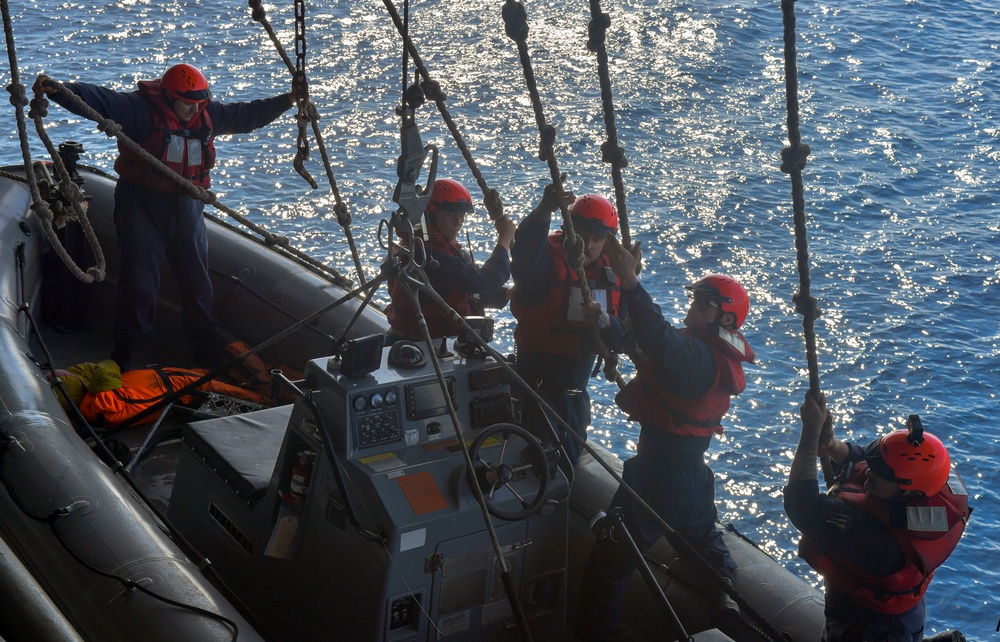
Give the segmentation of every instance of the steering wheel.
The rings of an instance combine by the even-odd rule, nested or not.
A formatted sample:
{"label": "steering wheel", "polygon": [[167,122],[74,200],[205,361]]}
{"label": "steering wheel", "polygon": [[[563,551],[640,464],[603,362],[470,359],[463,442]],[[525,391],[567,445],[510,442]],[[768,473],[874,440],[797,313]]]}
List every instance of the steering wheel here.
{"label": "steering wheel", "polygon": [[[475,473],[474,479],[470,478],[470,484],[477,483],[482,491],[490,514],[500,519],[511,521],[523,520],[542,507],[549,482],[549,466],[543,447],[537,438],[525,429],[511,423],[497,423],[483,430],[472,443],[469,453]],[[514,483],[526,479],[537,483],[538,487],[532,500],[528,501],[515,488]],[[499,509],[497,501],[509,499],[512,495],[523,506],[521,511],[510,511]],[[487,445],[483,454],[484,444],[493,437],[500,443]],[[520,484],[522,493],[524,484]]]}

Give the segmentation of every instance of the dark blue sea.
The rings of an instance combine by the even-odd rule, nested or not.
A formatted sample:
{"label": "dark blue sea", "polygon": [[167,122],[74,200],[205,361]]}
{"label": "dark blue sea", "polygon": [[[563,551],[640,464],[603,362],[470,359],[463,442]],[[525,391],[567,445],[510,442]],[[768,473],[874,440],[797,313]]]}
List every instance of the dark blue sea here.
{"label": "dark blue sea", "polygon": [[[796,8],[801,139],[813,149],[803,176],[812,293],[824,312],[816,324],[820,384],[836,414],[839,435],[865,442],[919,413],[927,429],[943,439],[968,486],[975,512],[958,549],[938,572],[928,593],[928,632],[960,627],[971,640],[1000,640],[999,467],[1000,390],[1000,9],[994,0],[858,0],[843,2],[799,1]],[[781,495],[798,435],[798,407],[808,383],[802,321],[791,300],[797,289],[790,179],[778,168],[787,137],[781,9],[777,0],[604,0],[611,21],[607,41],[616,125],[630,165],[623,171],[632,237],[644,245],[646,266],[641,278],[669,319],[680,321],[687,303],[682,286],[709,272],[727,272],[746,285],[754,303],[744,332],[759,355],[746,392],[735,401],[725,434],[711,449],[721,515],[811,583],[819,580],[795,555],[798,534],[782,512]],[[11,7],[20,80],[28,86],[40,71],[58,80],[85,80],[125,91],[182,60],[202,68],[220,100],[247,100],[289,90],[290,74],[263,27],[252,20],[246,3],[219,0],[100,3],[26,0]],[[337,186],[351,213],[362,262],[371,276],[384,256],[375,238],[378,222],[393,210],[402,69],[401,41],[380,1],[306,2],[306,71]],[[530,210],[549,178],[549,167],[537,159],[538,131],[515,45],[504,33],[500,2],[417,0],[410,5],[410,33],[429,72],[449,95],[448,108],[489,186],[498,189],[515,222]],[[322,186],[314,192],[292,169],[297,129],[291,112],[264,130],[220,142],[220,166],[212,175],[222,201],[348,274],[355,272],[344,234],[332,213],[333,196],[314,142],[307,166]],[[591,7],[583,0],[525,0],[530,26],[528,46],[546,121],[557,127],[556,158],[573,191],[612,194],[612,179],[599,148],[606,138],[595,55],[585,47]],[[634,451],[638,427],[625,421],[613,402],[615,385],[597,377],[590,382],[596,409],[591,437],[626,458]],[[115,145],[90,124],[53,105],[47,127],[53,139],[83,141],[86,163],[111,170]],[[424,140],[441,148],[441,175],[476,184],[436,109],[429,104],[416,112]],[[264,5],[279,40],[294,60],[294,7],[291,2]],[[466,224],[476,256],[484,259],[492,247],[492,232],[482,207]],[[0,162],[20,163],[13,110],[6,102],[0,121],[6,140]],[[499,317],[497,344],[511,351],[512,318],[506,312]],[[33,135],[32,153],[44,151]]]}

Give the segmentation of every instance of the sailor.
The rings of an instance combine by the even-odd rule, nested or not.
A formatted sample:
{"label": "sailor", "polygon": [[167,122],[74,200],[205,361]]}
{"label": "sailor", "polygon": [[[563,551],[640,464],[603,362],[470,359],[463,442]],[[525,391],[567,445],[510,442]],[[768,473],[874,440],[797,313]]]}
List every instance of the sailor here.
{"label": "sailor", "polygon": [[[739,330],[749,312],[749,298],[743,286],[728,276],[711,274],[686,287],[691,301],[681,331],[667,322],[635,276],[635,259],[615,238],[608,239],[607,250],[614,272],[621,278],[622,296],[629,310],[633,333],[644,358],[637,364],[637,375],[617,394],[616,403],[641,425],[636,455],[624,462],[623,480],[674,530],[681,535],[723,578],[700,583],[710,603],[714,625],[725,630],[738,622],[739,608],[722,586],[733,581],[736,566],[717,526],[714,474],[703,459],[714,435],[723,433],[722,422],[733,396],[742,393],[746,384],[742,363],[753,362],[755,354]],[[625,588],[638,566],[621,538],[599,536],[585,566],[576,631],[582,639],[614,640],[620,626]],[[643,554],[666,533],[664,527],[625,490],[619,487],[609,506],[621,510],[624,524]]]}
{"label": "sailor", "polygon": [[[802,534],[798,553],[826,579],[826,621],[823,638],[826,642],[871,640],[922,641],[925,618],[925,593],[935,571],[955,549],[971,513],[964,483],[951,468],[948,451],[938,437],[923,431],[918,415],[910,415],[907,430],[897,430],[874,440],[864,447],[837,439],[824,397],[807,392],[800,410],[802,430],[784,493],[784,507],[791,521]],[[839,475],[827,494],[819,493],[816,469],[817,456],[829,456],[838,466]],[[965,639],[947,631],[947,636],[932,639]]]}
{"label": "sailor", "polygon": [[[497,237],[496,245],[491,255],[481,267],[475,264],[469,252],[464,249],[458,239],[467,215],[475,210],[470,194],[460,182],[452,179],[436,179],[425,211],[426,237],[423,243],[425,270],[429,284],[460,316],[482,315],[485,307],[502,308],[507,305],[507,292],[504,287],[510,275],[510,248],[516,227],[509,217],[503,215],[494,221]],[[390,277],[388,284],[391,301],[385,312],[391,327],[386,337],[386,345],[390,345],[401,339],[422,340],[423,336],[418,323],[412,299],[397,277]],[[418,299],[432,339],[458,335],[461,329],[460,324],[451,318],[445,310],[422,293]],[[409,236],[402,233],[400,241],[405,247],[410,244]],[[400,260],[403,267],[409,262],[404,255]]]}
{"label": "sailor", "polygon": [[[207,235],[202,215],[205,206],[119,141],[119,154],[114,167],[120,176],[115,191],[115,219],[119,257],[114,323],[114,346],[111,356],[125,372],[131,367],[132,352],[137,342],[152,330],[162,265],[167,262],[180,288],[185,334],[194,347],[196,360],[211,366],[221,360],[223,347],[235,339],[219,329],[208,265]],[[103,116],[121,125],[123,133],[183,177],[206,190],[210,185],[209,174],[216,160],[215,141],[216,136],[247,133],[268,125],[296,103],[293,92],[247,103],[223,103],[213,100],[206,77],[189,63],[171,65],[159,80],[139,81],[137,91],[120,92],[85,83],[70,83],[62,85]],[[78,114],[69,100],[44,73],[35,81],[34,90],[44,92],[55,102]]]}
{"label": "sailor", "polygon": [[[560,441],[567,457],[561,465],[574,465],[581,453],[591,415],[587,385],[602,343],[611,351],[622,349],[627,332],[621,303],[618,278],[611,271],[604,251],[605,241],[617,233],[618,219],[614,206],[606,197],[591,193],[576,199],[572,191],[563,191],[564,204],[570,207],[573,228],[584,244],[583,267],[593,299],[585,304],[576,272],[568,262],[562,230],[549,234],[552,213],[560,208],[560,197],[554,185],[548,185],[539,204],[518,226],[513,252],[511,310],[517,321],[515,329],[516,369],[520,377],[570,426],[580,439],[564,434]],[[554,430],[560,429],[529,397],[525,396],[522,420],[547,445],[554,447]]]}

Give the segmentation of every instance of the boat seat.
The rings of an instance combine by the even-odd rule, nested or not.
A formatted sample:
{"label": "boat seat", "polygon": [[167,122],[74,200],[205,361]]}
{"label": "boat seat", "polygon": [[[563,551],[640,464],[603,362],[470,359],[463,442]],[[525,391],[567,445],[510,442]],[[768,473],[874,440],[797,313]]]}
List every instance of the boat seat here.
{"label": "boat seat", "polygon": [[291,404],[237,415],[191,422],[183,428],[183,441],[185,448],[205,464],[247,507],[251,507],[265,496],[281,447],[292,408]]}

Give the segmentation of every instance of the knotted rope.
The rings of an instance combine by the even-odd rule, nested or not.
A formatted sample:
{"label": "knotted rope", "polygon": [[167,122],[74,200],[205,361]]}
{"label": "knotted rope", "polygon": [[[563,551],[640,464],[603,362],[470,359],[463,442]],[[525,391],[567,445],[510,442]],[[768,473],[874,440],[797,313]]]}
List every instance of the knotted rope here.
{"label": "knotted rope", "polygon": [[[446,105],[447,96],[436,80],[432,79],[417,50],[408,34],[403,21],[391,0],[382,0],[404,42],[405,47],[413,61],[416,71],[422,81],[420,86],[425,97],[434,102],[456,144],[483,194],[483,202],[491,220],[495,221],[504,216],[503,203],[496,189],[490,188]],[[411,105],[415,108],[420,105]]]}
{"label": "knotted rope", "polygon": [[[818,305],[810,292],[809,256],[806,229],[804,193],[802,175],[810,150],[809,146],[802,143],[799,125],[799,113],[794,0],[782,0],[785,80],[788,137],[790,145],[782,150],[781,170],[791,176],[794,230],[797,267],[799,279],[799,292],[793,295],[793,302],[797,312],[803,316],[803,332],[806,345],[806,353],[810,391],[819,400],[820,388],[814,321],[821,315]],[[828,487],[833,483],[832,469],[828,456],[820,460],[825,481]]]}
{"label": "knotted rope", "polygon": [[[575,231],[569,209],[563,201],[562,178],[555,155],[554,148],[556,129],[546,121],[537,86],[527,45],[528,28],[525,8],[522,3],[515,0],[505,0],[502,12],[507,36],[516,43],[525,81],[528,89],[539,134],[539,160],[547,163],[550,172],[551,180],[560,198],[560,208],[563,220],[562,228],[564,232],[563,245],[569,266],[576,274],[584,304],[589,303],[593,300],[583,265],[584,251],[584,241]],[[611,352],[607,349],[595,327],[593,334],[601,358],[608,364]],[[624,380],[618,371],[604,373],[620,387],[624,387]]]}
{"label": "knotted rope", "polygon": [[95,122],[99,131],[103,132],[109,137],[115,138],[152,167],[175,183],[178,187],[192,197],[216,208],[262,237],[266,245],[277,248],[316,268],[343,284],[350,283],[339,272],[290,245],[286,237],[274,234],[254,223],[231,208],[220,202],[214,192],[195,185],[189,180],[181,176],[152,155],[123,133],[121,126],[112,120],[103,117],[78,96],[58,82],[49,78],[44,82],[58,91],[73,108],[78,113]]}
{"label": "knotted rope", "polygon": [[[59,194],[68,201],[74,213],[67,212],[61,200],[54,200],[55,214],[50,205],[41,195],[30,154],[24,108],[28,103],[25,89],[20,80],[8,2],[2,1],[2,10],[5,36],[12,80],[7,89],[11,94],[10,102],[15,108],[20,147],[24,164],[25,178],[32,200],[31,209],[40,220],[53,249],[73,275],[82,282],[89,283],[103,280],[106,273],[106,264],[101,246],[86,215],[86,203],[78,185],[73,182],[60,156],[45,132],[42,120],[46,103],[43,98],[37,106],[33,104],[28,117],[32,117],[39,135],[50,154],[60,178]],[[96,265],[83,272],[63,246],[56,232],[56,227],[62,227],[69,218],[79,222],[94,253]],[[46,187],[52,188],[51,179],[46,179]]]}
{"label": "knotted rope", "polygon": [[310,123],[334,199],[334,213],[345,234],[360,282],[366,284],[366,279],[357,248],[351,229],[352,217],[346,204],[342,198],[332,168],[319,124],[320,117],[313,103],[309,100],[308,85],[305,68],[305,10],[301,0],[296,0],[295,10],[296,20],[296,63],[292,62],[270,24],[261,0],[248,0],[252,19],[262,25],[292,76],[298,110],[296,118],[299,129],[296,158],[294,164],[298,171],[315,190],[318,186],[305,169],[303,162],[309,155],[308,143],[305,134],[306,122]]}
{"label": "knotted rope", "polygon": [[610,16],[602,12],[599,0],[589,0],[592,18],[588,26],[589,36],[586,47],[597,56],[603,113],[607,139],[601,146],[602,161],[611,165],[612,177],[615,190],[616,205],[622,237],[622,243],[628,249],[632,249],[627,213],[627,203],[622,174],[622,169],[628,165],[624,148],[619,145],[615,116],[606,43],[606,32],[611,23]]}

